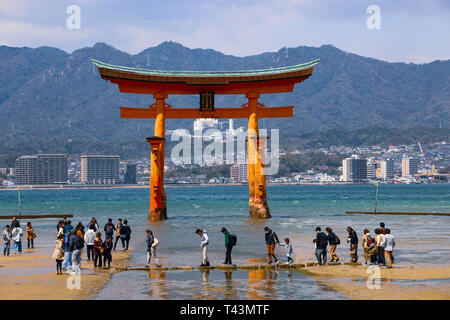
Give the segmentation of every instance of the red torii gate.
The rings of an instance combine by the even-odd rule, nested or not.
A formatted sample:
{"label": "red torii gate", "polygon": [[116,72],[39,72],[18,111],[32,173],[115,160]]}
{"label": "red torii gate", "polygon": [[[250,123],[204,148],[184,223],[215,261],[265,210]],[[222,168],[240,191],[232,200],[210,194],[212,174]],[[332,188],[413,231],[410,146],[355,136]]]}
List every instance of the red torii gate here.
{"label": "red torii gate", "polygon": [[[150,210],[148,219],[155,220],[167,219],[166,198],[164,187],[164,167],[165,119],[198,118],[248,118],[248,140],[247,145],[248,159],[254,159],[247,164],[249,191],[249,213],[252,218],[271,218],[267,201],[264,165],[259,157],[259,150],[264,148],[264,139],[259,137],[258,124],[258,118],[287,117],[292,117],[294,106],[274,107],[268,107],[258,102],[259,95],[293,91],[295,84],[302,82],[312,75],[315,66],[319,60],[292,66],[268,69],[237,71],[164,71],[143,69],[112,65],[92,59],[93,63],[97,66],[102,79],[118,85],[120,92],[143,94],[152,94],[156,101],[147,108],[136,108],[120,107],[120,118],[149,119],[155,119],[154,137],[146,138],[151,146]],[[169,94],[200,94],[200,108],[173,108],[165,102]],[[234,108],[214,108],[214,94],[244,94],[248,100],[242,107]]]}

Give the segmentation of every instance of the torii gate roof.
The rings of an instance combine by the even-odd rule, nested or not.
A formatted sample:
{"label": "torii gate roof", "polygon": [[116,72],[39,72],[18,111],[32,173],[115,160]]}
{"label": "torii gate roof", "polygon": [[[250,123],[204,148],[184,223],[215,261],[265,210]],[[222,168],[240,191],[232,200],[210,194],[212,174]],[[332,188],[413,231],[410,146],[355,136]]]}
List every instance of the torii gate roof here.
{"label": "torii gate roof", "polygon": [[92,62],[97,66],[102,78],[118,85],[120,92],[153,94],[156,93],[179,94],[197,94],[200,92],[214,92],[218,94],[243,94],[255,92],[260,93],[272,93],[289,92],[293,90],[295,84],[303,81],[312,75],[315,66],[319,61],[318,59],[305,63],[291,66],[267,69],[232,71],[173,71],[144,69],[112,65],[93,59]]}

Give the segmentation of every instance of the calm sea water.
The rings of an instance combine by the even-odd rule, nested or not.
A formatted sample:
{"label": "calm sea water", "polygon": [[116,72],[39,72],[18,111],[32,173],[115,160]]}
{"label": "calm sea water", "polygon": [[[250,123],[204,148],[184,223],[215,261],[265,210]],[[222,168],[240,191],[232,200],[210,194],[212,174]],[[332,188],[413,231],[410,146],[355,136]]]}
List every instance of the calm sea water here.
{"label": "calm sea water", "polygon": [[[86,224],[94,215],[102,226],[109,217],[127,219],[133,231],[131,245],[134,249],[131,259],[134,266],[143,266],[145,258],[145,228],[151,227],[160,242],[158,249],[161,261],[165,266],[198,265],[201,258],[199,237],[193,232],[198,228],[206,229],[211,240],[210,261],[214,264],[221,264],[224,259],[223,235],[219,231],[224,226],[238,235],[238,243],[233,252],[233,262],[237,264],[249,264],[248,259],[265,258],[264,234],[263,229],[266,224],[276,231],[280,238],[290,237],[297,256],[303,261],[314,261],[312,241],[315,226],[332,227],[341,239],[346,239],[345,229],[350,224],[361,238],[364,227],[373,230],[383,220],[398,240],[395,256],[398,263],[449,263],[450,243],[450,217],[420,216],[346,215],[345,210],[373,210],[376,187],[371,185],[349,185],[345,186],[269,186],[268,191],[269,205],[273,218],[265,221],[248,220],[248,186],[166,187],[168,201],[168,221],[152,223],[147,222],[149,195],[148,189],[58,190],[42,190],[22,191],[22,213],[27,214],[50,213],[74,213],[73,223],[80,221]],[[214,270],[206,275],[198,271],[171,271],[166,273],[126,272],[115,275],[98,298],[120,297],[122,284],[131,285],[134,289],[131,298],[143,299],[154,298],[228,298],[245,299],[254,297],[265,298],[342,298],[337,293],[331,292],[317,284],[315,280],[297,272],[289,272],[249,274],[246,270],[229,273]],[[379,195],[378,211],[441,212],[450,212],[450,185],[381,185]],[[32,220],[38,236],[37,245],[53,247],[56,219]],[[17,213],[17,191],[0,191],[0,214]],[[343,243],[338,249],[338,253],[344,261],[349,259],[347,245]],[[283,248],[277,248],[277,253],[282,259],[285,255]],[[282,288],[291,289],[283,292]]]}

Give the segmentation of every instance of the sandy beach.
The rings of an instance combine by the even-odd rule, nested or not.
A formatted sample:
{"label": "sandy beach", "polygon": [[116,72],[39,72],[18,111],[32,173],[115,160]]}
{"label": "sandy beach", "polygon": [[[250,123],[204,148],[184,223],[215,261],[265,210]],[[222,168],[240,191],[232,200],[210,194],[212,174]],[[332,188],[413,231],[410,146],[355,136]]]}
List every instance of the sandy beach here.
{"label": "sandy beach", "polygon": [[[72,285],[68,284],[72,279],[69,274],[57,275],[56,272],[55,262],[51,256],[53,252],[53,248],[38,248],[34,249],[24,249],[23,254],[14,254],[12,251],[10,256],[0,256],[0,285],[2,288],[2,299],[11,300],[86,300],[94,298],[96,294],[100,291],[110,278],[112,274],[119,271],[112,269],[104,269],[98,268],[94,269],[92,261],[82,260],[81,268],[80,289],[75,288],[69,289],[71,287],[75,287],[75,280],[72,281]],[[121,250],[113,253],[113,259],[112,266],[127,267],[129,263],[129,259],[132,249],[127,252]]]}
{"label": "sandy beach", "polygon": [[354,266],[346,265],[335,265],[331,266],[318,266],[306,267],[303,272],[318,279],[319,282],[342,294],[346,297],[353,300],[450,300],[450,266],[446,265],[433,266],[431,265],[399,265],[395,266],[391,269],[379,269],[380,273],[380,279],[379,288],[376,287],[374,282],[369,281],[370,289],[367,285],[370,276],[375,275],[374,271],[363,265]]}

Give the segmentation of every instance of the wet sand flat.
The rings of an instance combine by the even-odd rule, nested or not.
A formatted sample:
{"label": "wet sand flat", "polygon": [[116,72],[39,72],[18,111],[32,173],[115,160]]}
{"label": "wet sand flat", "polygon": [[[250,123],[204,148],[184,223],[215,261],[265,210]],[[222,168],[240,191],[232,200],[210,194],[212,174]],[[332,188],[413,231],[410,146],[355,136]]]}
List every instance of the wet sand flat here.
{"label": "wet sand flat", "polygon": [[[13,254],[8,257],[0,256],[0,285],[2,289],[2,299],[11,300],[35,300],[39,299],[50,300],[81,300],[90,299],[96,296],[111,277],[117,271],[113,269],[102,269],[100,268],[94,269],[92,261],[82,260],[81,269],[81,275],[78,282],[66,272],[61,275],[56,275],[56,263],[51,257],[52,250],[48,248],[40,248],[31,250],[25,249],[23,254]],[[113,259],[112,266],[125,267],[129,266],[129,258],[131,252],[118,251],[113,253]]]}
{"label": "wet sand flat", "polygon": [[450,287],[448,283],[443,285],[438,286],[422,284],[416,284],[412,287],[398,284],[381,282],[380,289],[368,289],[364,282],[329,280],[326,284],[328,287],[341,293],[346,297],[353,300],[450,300]]}
{"label": "wet sand flat", "polygon": [[316,266],[305,268],[305,272],[310,275],[317,278],[319,282],[342,294],[349,299],[366,300],[450,300],[450,266],[445,265],[439,266],[424,265],[410,266],[396,266],[391,269],[379,269],[380,273],[380,277],[379,288],[374,287],[374,282],[370,281],[369,285],[372,289],[367,286],[367,282],[374,272],[364,266],[335,265],[337,266]]}

